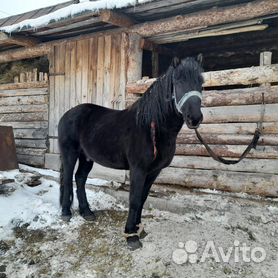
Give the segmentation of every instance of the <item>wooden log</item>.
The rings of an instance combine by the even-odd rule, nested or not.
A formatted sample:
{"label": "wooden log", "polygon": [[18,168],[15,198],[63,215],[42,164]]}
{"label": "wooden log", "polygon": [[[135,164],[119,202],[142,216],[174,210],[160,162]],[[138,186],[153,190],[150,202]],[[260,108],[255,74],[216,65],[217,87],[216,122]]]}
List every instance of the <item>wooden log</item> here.
{"label": "wooden log", "polygon": [[10,126],[14,128],[15,129],[47,129],[48,127],[48,121],[41,121],[35,122],[37,121],[29,122],[20,122],[14,121],[16,122],[0,122],[0,125],[3,126]]}
{"label": "wooden log", "polygon": [[41,129],[37,128],[35,129],[14,129],[14,137],[17,139],[21,138],[36,139],[43,139],[47,138],[48,133],[48,129],[42,128]]}
{"label": "wooden log", "polygon": [[[262,108],[261,105],[251,105],[247,106],[230,106],[224,107],[226,106],[212,107],[202,108],[202,112],[204,117],[203,123],[216,123],[239,122],[259,122],[261,119],[261,112]],[[265,112],[263,118],[263,122],[272,122],[277,121],[278,117],[278,104],[266,104],[265,107]]]}
{"label": "wooden log", "polygon": [[155,183],[161,184],[165,184],[180,185],[189,188],[200,188],[221,190],[225,191],[246,193],[260,195],[265,196],[278,197],[278,175],[258,173],[244,173],[228,171],[216,170],[207,170],[185,169],[169,167],[163,170],[157,179]]}
{"label": "wooden log", "polygon": [[199,11],[198,13],[188,14],[181,16],[177,16],[161,20],[154,21],[135,25],[131,28],[131,32],[135,32],[143,37],[150,37],[158,34],[182,30],[185,32],[198,29],[199,28],[205,28],[217,25],[241,21],[248,20],[253,18],[257,18],[261,16],[272,14],[278,11],[278,4],[276,0],[269,0],[267,1],[259,1],[249,2],[241,5],[237,5],[220,8],[213,8],[209,10]]}
{"label": "wooden log", "polygon": [[15,139],[15,143],[17,147],[26,148],[30,148],[45,149],[46,151],[47,147],[47,143],[45,139]]}
{"label": "wooden log", "polygon": [[[262,66],[234,69],[207,72],[203,73],[205,83],[202,85],[205,87],[212,87],[234,85],[245,85],[260,84],[277,82],[278,68],[278,64],[274,65],[268,66]],[[150,79],[138,80],[138,79],[132,82],[129,81],[126,87],[127,93],[136,93],[143,94],[156,80],[156,78],[152,78]]]}
{"label": "wooden log", "polygon": [[46,104],[42,104],[40,105],[22,105],[14,106],[16,105],[8,106],[1,106],[0,109],[0,113],[6,114],[9,113],[20,113],[41,112],[48,111],[48,105]]}
{"label": "wooden log", "polygon": [[133,25],[134,25],[135,21],[130,18],[130,17],[122,13],[113,11],[111,10],[104,10],[100,11],[100,17],[101,21],[112,24],[113,25],[121,27],[129,27]]}
{"label": "wooden log", "polygon": [[[257,123],[232,123],[210,124],[204,124],[202,123],[198,129],[201,134],[211,133],[216,134],[247,134],[252,135],[257,127]],[[269,134],[277,134],[278,132],[278,127],[277,122],[269,122],[267,123],[263,123],[262,127],[263,133],[264,135]],[[185,124],[181,129],[180,133],[193,134],[195,134],[194,130],[190,129],[189,130]]]}
{"label": "wooden log", "polygon": [[[211,143],[210,148],[219,156],[224,157],[239,158],[247,146],[245,145],[212,145]],[[209,156],[208,152],[203,145],[195,144],[176,144],[176,155],[199,156]],[[257,146],[256,150],[252,149],[247,157],[251,158],[266,159],[278,159],[278,146]]]}
{"label": "wooden log", "polygon": [[17,147],[16,151],[18,155],[19,154],[24,155],[41,156],[45,154],[46,150],[46,149],[29,148],[25,148]]}
{"label": "wooden log", "polygon": [[[252,135],[245,135],[223,134],[214,134],[206,133],[203,137],[205,141],[208,144],[223,145],[247,145],[252,141],[253,137]],[[180,144],[197,144],[201,142],[198,139],[195,134],[186,134],[182,133],[178,135],[177,139],[177,143]],[[277,146],[278,144],[278,136],[277,134],[275,135],[262,135],[258,141],[258,145],[264,145]]]}
{"label": "wooden log", "polygon": [[[26,82],[22,83],[16,83],[0,84],[0,90],[1,91],[4,90],[11,90],[28,89],[33,90],[35,88],[48,88],[48,83],[46,82],[33,82],[27,83],[29,82]],[[2,96],[2,93],[0,92],[1,96]]]}
{"label": "wooden log", "polygon": [[10,44],[21,45],[19,46],[29,47],[37,45],[39,42],[39,40],[35,38],[31,37],[24,36],[20,35],[10,35],[6,33],[2,32],[0,32],[0,43],[5,43],[3,42]]}
{"label": "wooden log", "polygon": [[278,103],[278,86],[262,86],[260,87],[251,88],[237,89],[223,90],[203,91],[203,96],[202,103],[205,107],[222,106],[244,105],[248,105],[261,104],[262,102],[262,94],[264,94],[264,103],[269,104]]}
{"label": "wooden log", "polygon": [[18,162],[20,163],[29,165],[38,167],[42,167],[44,166],[45,156],[43,155],[39,156],[24,154],[17,154]]}
{"label": "wooden log", "polygon": [[221,170],[239,172],[248,172],[261,173],[278,174],[278,159],[252,159],[246,158],[237,164],[231,165],[226,165],[218,162],[209,157],[188,156],[184,156],[176,155],[171,163],[170,167],[181,168],[196,169],[217,170]]}
{"label": "wooden log", "polygon": [[46,95],[22,96],[16,96],[6,97],[2,97],[1,92],[0,93],[0,106],[4,106],[23,105],[32,105],[47,104],[48,102],[48,96]]}
{"label": "wooden log", "polygon": [[24,122],[43,121],[47,121],[48,119],[48,113],[46,112],[34,112],[30,113],[14,113],[4,114],[0,114],[0,122],[16,122],[14,121],[20,122]]}

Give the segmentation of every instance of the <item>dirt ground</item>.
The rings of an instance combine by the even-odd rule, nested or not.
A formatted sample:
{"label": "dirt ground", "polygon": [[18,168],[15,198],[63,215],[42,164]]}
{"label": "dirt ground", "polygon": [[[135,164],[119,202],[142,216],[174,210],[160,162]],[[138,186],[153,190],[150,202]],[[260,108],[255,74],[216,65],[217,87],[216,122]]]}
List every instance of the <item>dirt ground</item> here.
{"label": "dirt ground", "polygon": [[[11,228],[9,236],[0,236],[0,277],[18,278],[59,277],[71,278],[120,277],[144,277],[149,278],[170,277],[181,278],[185,277],[198,278],[222,277],[278,278],[278,200],[251,199],[231,196],[227,194],[187,193],[168,196],[166,200],[181,205],[183,213],[177,214],[158,210],[154,208],[145,210],[143,220],[148,235],[142,240],[143,248],[132,252],[127,249],[122,233],[127,215],[127,211],[120,202],[90,187],[88,197],[93,208],[98,201],[97,210],[97,221],[92,223],[85,222],[78,214],[74,206],[75,213],[70,223],[65,223],[59,220],[59,207],[52,210],[48,203],[40,203],[40,210],[35,210],[30,221],[19,221],[20,217],[11,219],[3,229]],[[48,200],[53,195],[48,195],[50,190],[58,190],[58,184],[54,181],[46,178],[42,188],[24,191],[25,195],[39,196],[43,200]],[[249,262],[244,259],[240,247],[247,245],[250,258],[253,249],[258,251]],[[13,201],[13,196],[19,190],[17,185],[13,184],[11,190],[1,198],[9,198],[11,206]],[[227,254],[230,249],[231,253],[227,262],[223,258],[222,253]],[[50,210],[52,219],[50,223],[43,214],[48,214]],[[102,201],[110,198],[109,205],[101,205]],[[43,225],[35,225],[45,219],[47,223]],[[6,213],[1,206],[0,198],[0,211],[1,215]],[[255,261],[261,259],[265,254],[265,259],[261,262]],[[164,202],[163,197],[158,202]]]}

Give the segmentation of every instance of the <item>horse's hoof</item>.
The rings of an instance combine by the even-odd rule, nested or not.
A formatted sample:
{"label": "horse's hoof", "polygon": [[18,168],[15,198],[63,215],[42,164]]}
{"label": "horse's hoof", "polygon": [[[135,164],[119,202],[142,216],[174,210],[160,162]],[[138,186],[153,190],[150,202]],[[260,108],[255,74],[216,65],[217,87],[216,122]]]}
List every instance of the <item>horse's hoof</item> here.
{"label": "horse's hoof", "polygon": [[94,213],[90,210],[87,211],[79,214],[87,221],[90,221],[91,222],[96,220],[96,217]]}
{"label": "horse's hoof", "polygon": [[61,218],[64,222],[70,222],[70,220],[72,216],[70,215],[62,215]]}
{"label": "horse's hoof", "polygon": [[143,239],[149,234],[143,229],[141,233],[140,234],[140,239]]}
{"label": "horse's hoof", "polygon": [[129,250],[133,251],[142,247],[143,246],[141,242],[140,241],[138,236],[131,236],[133,237],[128,237],[127,239],[127,243]]}

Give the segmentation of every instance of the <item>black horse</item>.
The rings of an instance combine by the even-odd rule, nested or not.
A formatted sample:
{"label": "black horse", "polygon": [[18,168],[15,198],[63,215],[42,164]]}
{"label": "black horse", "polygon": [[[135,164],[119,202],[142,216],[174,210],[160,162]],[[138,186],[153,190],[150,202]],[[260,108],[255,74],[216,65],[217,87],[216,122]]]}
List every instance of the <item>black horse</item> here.
{"label": "black horse", "polygon": [[85,191],[85,185],[87,177],[95,162],[110,168],[130,170],[130,185],[129,211],[125,229],[128,246],[133,250],[142,246],[139,238],[141,230],[141,215],[143,206],[151,186],[163,168],[168,167],[174,156],[177,136],[184,122],[192,129],[198,128],[203,118],[201,111],[201,93],[203,81],[201,64],[193,58],[187,58],[181,61],[175,58],[165,74],[158,78],[139,100],[130,107],[122,111],[114,110],[92,104],[81,104],[71,109],[64,114],[59,123],[58,129],[62,168],[61,175],[61,190],[60,201],[62,208],[62,218],[68,221],[71,217],[71,206],[73,198],[73,187],[72,180],[75,164],[79,159],[79,165],[75,177],[77,188],[77,196],[79,203],[79,212],[87,220],[94,220],[95,217],[88,204]]}

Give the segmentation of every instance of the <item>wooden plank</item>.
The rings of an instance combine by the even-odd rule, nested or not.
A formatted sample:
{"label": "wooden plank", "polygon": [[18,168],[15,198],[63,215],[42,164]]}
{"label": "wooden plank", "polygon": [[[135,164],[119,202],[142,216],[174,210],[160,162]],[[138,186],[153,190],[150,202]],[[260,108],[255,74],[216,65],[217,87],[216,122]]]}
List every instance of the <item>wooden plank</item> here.
{"label": "wooden plank", "polygon": [[40,129],[42,128],[47,129],[48,127],[48,121],[43,121],[35,122],[37,121],[31,122],[20,122],[14,121],[16,122],[1,122],[0,125],[3,126],[11,126],[15,129]]}
{"label": "wooden plank", "polygon": [[126,33],[122,33],[118,36],[121,36],[120,58],[120,62],[119,71],[120,75],[119,78],[120,80],[118,102],[118,107],[119,109],[123,109],[126,108],[126,102],[125,104],[126,97],[126,93],[127,73],[127,66],[128,60],[127,56],[128,42],[128,36]]}
{"label": "wooden plank", "polygon": [[46,151],[47,147],[46,140],[44,139],[15,139],[15,143],[17,147],[26,148],[34,148],[45,149]]}
{"label": "wooden plank", "polygon": [[121,46],[122,48],[121,41],[121,35],[114,35],[113,38],[113,58],[114,56],[112,63],[112,76],[113,78],[111,82],[111,90],[113,90],[113,96],[112,101],[113,99],[112,107],[115,109],[120,109],[120,101],[122,97],[121,94],[120,84],[121,80],[120,81],[121,75]]}
{"label": "wooden plank", "polygon": [[44,155],[46,151],[45,149],[31,148],[25,148],[17,147],[16,151],[18,155],[19,154],[26,155],[38,156],[42,156]]}
{"label": "wooden plank", "polygon": [[107,107],[111,107],[111,103],[113,91],[111,93],[110,88],[111,90],[110,85],[111,79],[110,81],[111,75],[111,36],[105,36],[104,39],[104,49],[105,47],[104,56],[104,76],[103,95],[103,106]]}
{"label": "wooden plank", "polygon": [[103,94],[104,76],[104,37],[99,37],[98,40],[98,50],[97,69],[97,91],[96,104],[101,105],[103,105],[103,101],[102,98]]}
{"label": "wooden plank", "polygon": [[17,154],[18,162],[20,163],[29,165],[39,167],[43,167],[44,165],[44,155],[38,156],[31,155],[25,154]]}
{"label": "wooden plank", "polygon": [[91,103],[96,103],[96,94],[97,74],[97,39],[95,38],[93,38],[89,40],[89,49],[88,51],[89,55],[88,62],[89,60],[88,71],[88,89],[87,87],[88,93],[88,102]]}
{"label": "wooden plank", "polygon": [[[219,156],[224,157],[239,158],[247,146],[245,145],[211,145],[210,146],[213,151]],[[209,156],[204,146],[197,144],[176,144],[176,155],[199,156]],[[257,146],[256,150],[252,149],[247,157],[251,158],[266,159],[278,159],[278,146]]]}
{"label": "wooden plank", "polygon": [[186,32],[200,28],[208,27],[222,24],[235,22],[247,20],[267,15],[272,14],[278,11],[278,4],[276,0],[270,0],[266,1],[259,1],[249,2],[241,5],[237,5],[201,11],[197,13],[188,14],[180,16],[171,17],[166,19],[158,20],[146,23],[138,24],[130,28],[130,31],[138,34],[144,37],[150,37],[158,34],[182,30]]}
{"label": "wooden plank", "polygon": [[65,98],[64,103],[64,111],[68,111],[70,108],[70,86],[71,78],[70,74],[71,62],[71,53],[72,47],[70,43],[67,43],[65,47],[65,70],[64,89],[64,94]]}
{"label": "wooden plank", "polygon": [[[253,138],[253,135],[244,135],[224,134],[220,134],[206,133],[203,137],[204,137],[204,139],[207,144],[224,145],[228,144],[233,145],[249,145]],[[197,144],[201,142],[198,139],[195,134],[186,134],[183,133],[179,134],[177,139],[177,143],[182,144]],[[274,135],[262,135],[258,141],[258,145],[264,145],[277,146],[278,144],[278,134]]]}
{"label": "wooden plank", "polygon": [[[261,109],[262,109],[261,105],[250,105],[248,106],[226,106],[202,108],[202,112],[204,117],[203,123],[217,123],[238,122],[259,122],[261,119]],[[263,122],[272,122],[277,121],[278,117],[278,104],[265,104],[265,112],[263,118]]]}
{"label": "wooden plank", "polygon": [[70,56],[71,61],[70,66],[71,64],[70,71],[70,97],[69,95],[70,101],[70,108],[71,108],[77,105],[76,101],[76,73],[77,55],[77,43],[75,42],[70,42],[71,47],[71,51]]}
{"label": "wooden plank", "polygon": [[14,113],[4,114],[0,114],[0,122],[16,122],[14,121],[20,122],[24,122],[43,121],[47,121],[48,119],[48,114],[45,110],[45,112],[41,112],[23,113]]}
{"label": "wooden plank", "polygon": [[[32,82],[16,83],[0,84],[0,91],[11,90],[28,89],[33,90],[35,88],[48,88],[48,82],[43,81],[41,82]],[[0,93],[1,95],[1,91]]]}
{"label": "wooden plank", "polygon": [[21,113],[26,112],[24,113],[33,112],[41,112],[48,111],[48,105],[46,104],[43,104],[39,105],[23,105],[15,106],[17,105],[7,106],[1,106],[0,108],[0,112],[1,114],[14,113]]}
{"label": "wooden plank", "polygon": [[23,96],[22,96],[2,97],[0,92],[0,105],[3,106],[22,105],[31,105],[48,104],[48,97],[47,95]]}
{"label": "wooden plank", "polygon": [[81,70],[82,74],[82,83],[81,87],[82,97],[82,103],[88,103],[88,87],[89,79],[88,81],[89,65],[89,40],[83,40],[82,43],[82,66]]}
{"label": "wooden plank", "polygon": [[[199,128],[198,129],[201,134],[211,133],[218,134],[247,134],[251,135],[254,134],[255,130],[257,127],[257,123],[222,123],[220,124],[201,124]],[[264,135],[269,134],[278,134],[278,126],[277,122],[270,122],[266,123],[263,123],[262,127]],[[190,129],[189,130],[185,124],[181,129],[180,133],[193,134],[195,134],[194,130]]]}
{"label": "wooden plank", "polygon": [[[55,125],[55,115],[54,111],[55,103],[55,76],[50,75],[49,80],[49,112],[50,110],[49,117],[49,134],[50,136],[54,136],[55,132],[54,133]],[[53,46],[50,51],[48,56],[49,64],[49,73],[51,74],[55,72],[55,50],[54,46]]]}
{"label": "wooden plank", "polygon": [[228,171],[216,170],[205,170],[187,169],[168,167],[163,170],[157,179],[155,183],[163,184],[167,184],[180,185],[189,188],[203,188],[220,190],[232,192],[241,192],[258,195],[267,196],[277,197],[278,189],[278,175],[258,173],[244,173]]}
{"label": "wooden plank", "polygon": [[36,139],[43,139],[47,138],[48,133],[48,129],[42,128],[41,129],[37,128],[35,129],[14,129],[14,137],[17,139],[21,138]]}
{"label": "wooden plank", "polygon": [[209,157],[188,156],[184,156],[176,155],[171,163],[170,167],[180,168],[195,169],[219,170],[239,172],[250,172],[261,173],[278,174],[278,159],[252,159],[246,158],[237,164],[231,165],[226,165],[218,162]]}
{"label": "wooden plank", "polygon": [[75,101],[75,105],[81,104],[82,102],[82,62],[83,64],[82,57],[83,56],[82,49],[83,51],[82,47],[83,41],[77,41],[76,46],[76,74],[75,72],[76,80],[76,84],[75,82],[76,90]]}

